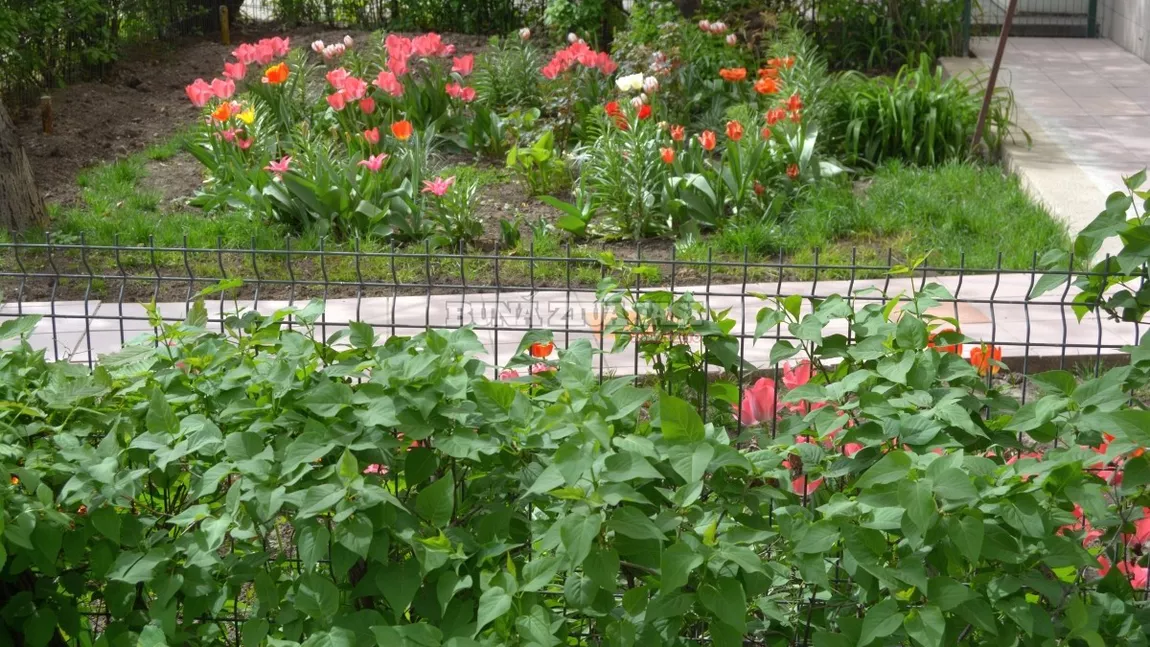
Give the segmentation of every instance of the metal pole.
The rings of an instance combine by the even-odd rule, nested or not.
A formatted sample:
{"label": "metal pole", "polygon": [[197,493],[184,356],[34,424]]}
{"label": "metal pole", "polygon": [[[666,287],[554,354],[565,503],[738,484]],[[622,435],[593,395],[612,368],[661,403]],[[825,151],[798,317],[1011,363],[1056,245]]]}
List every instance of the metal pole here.
{"label": "metal pole", "polygon": [[972,150],[976,150],[981,141],[992,97],[996,84],[998,74],[1009,35],[1018,0],[1010,0],[1004,19],[995,57],[988,79],[986,89],[978,119],[972,145]]}
{"label": "metal pole", "polygon": [[972,6],[973,0],[965,0],[963,8],[962,39],[961,51],[964,58],[969,56],[969,48],[972,29]]}
{"label": "metal pole", "polygon": [[1097,38],[1097,8],[1098,0],[1089,0],[1088,6],[1087,25],[1087,38]]}

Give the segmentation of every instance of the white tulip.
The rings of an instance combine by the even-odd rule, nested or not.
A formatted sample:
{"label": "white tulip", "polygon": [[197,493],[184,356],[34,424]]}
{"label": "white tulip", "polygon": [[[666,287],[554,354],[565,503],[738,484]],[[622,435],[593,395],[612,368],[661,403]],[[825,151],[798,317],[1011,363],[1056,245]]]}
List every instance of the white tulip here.
{"label": "white tulip", "polygon": [[311,48],[314,52],[318,54],[324,52],[325,45],[322,40],[316,40],[311,44]]}
{"label": "white tulip", "polygon": [[703,19],[698,22],[698,26],[701,30],[706,31],[710,31],[712,25],[705,19]]}
{"label": "white tulip", "polygon": [[638,109],[640,108],[645,104],[643,95],[639,95],[631,98],[631,104],[633,108]]}
{"label": "white tulip", "polygon": [[578,42],[579,38],[575,33],[572,32],[567,35],[567,41],[571,44]]}
{"label": "white tulip", "polygon": [[654,76],[647,76],[643,81],[642,88],[645,93],[649,94],[653,94],[657,92],[659,88],[659,82]]}
{"label": "white tulip", "polygon": [[350,35],[345,35],[343,39],[343,42],[345,46],[349,48],[353,46],[354,41]]}
{"label": "white tulip", "polygon": [[619,90],[623,92],[629,92],[641,90],[644,82],[644,77],[642,73],[638,73],[617,78],[616,83]]}
{"label": "white tulip", "polygon": [[521,40],[526,41],[530,39],[532,34],[530,29],[526,27],[520,29],[518,33]]}
{"label": "white tulip", "polygon": [[733,33],[726,36],[726,44],[729,46],[735,46],[737,43],[737,35]]}

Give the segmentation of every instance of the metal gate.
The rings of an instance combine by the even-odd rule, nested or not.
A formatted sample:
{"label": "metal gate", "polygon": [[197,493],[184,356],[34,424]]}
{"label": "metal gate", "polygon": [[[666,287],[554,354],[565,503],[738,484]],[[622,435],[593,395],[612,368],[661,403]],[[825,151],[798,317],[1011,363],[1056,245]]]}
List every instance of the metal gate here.
{"label": "metal gate", "polygon": [[[1083,37],[1096,38],[1098,31],[1098,0],[1019,0],[1011,31],[1011,36]],[[971,13],[972,33],[979,35],[997,35],[1001,30],[1009,0],[972,0],[973,4]]]}

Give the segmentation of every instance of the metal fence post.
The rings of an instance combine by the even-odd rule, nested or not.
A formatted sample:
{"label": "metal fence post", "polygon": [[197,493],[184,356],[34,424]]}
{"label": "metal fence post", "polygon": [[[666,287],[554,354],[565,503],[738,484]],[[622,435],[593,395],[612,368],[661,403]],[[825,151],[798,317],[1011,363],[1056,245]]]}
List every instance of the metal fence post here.
{"label": "metal fence post", "polygon": [[972,6],[973,0],[965,0],[963,8],[962,29],[961,39],[962,39],[961,50],[963,58],[969,57],[970,49],[970,43],[972,27]]}
{"label": "metal fence post", "polygon": [[1098,36],[1097,31],[1097,10],[1098,0],[1089,0],[1088,4],[1087,21],[1087,38],[1095,38]]}

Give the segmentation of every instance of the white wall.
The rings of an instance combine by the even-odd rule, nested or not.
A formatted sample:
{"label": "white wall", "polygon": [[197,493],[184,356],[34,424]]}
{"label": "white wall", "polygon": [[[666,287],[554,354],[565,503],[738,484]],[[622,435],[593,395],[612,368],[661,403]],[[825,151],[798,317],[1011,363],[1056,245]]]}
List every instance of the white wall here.
{"label": "white wall", "polygon": [[1125,49],[1150,62],[1150,0],[1099,0],[1099,17],[1102,27],[1102,36],[1113,41]]}

